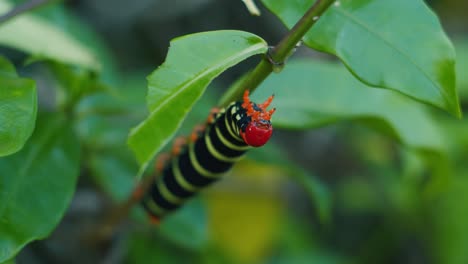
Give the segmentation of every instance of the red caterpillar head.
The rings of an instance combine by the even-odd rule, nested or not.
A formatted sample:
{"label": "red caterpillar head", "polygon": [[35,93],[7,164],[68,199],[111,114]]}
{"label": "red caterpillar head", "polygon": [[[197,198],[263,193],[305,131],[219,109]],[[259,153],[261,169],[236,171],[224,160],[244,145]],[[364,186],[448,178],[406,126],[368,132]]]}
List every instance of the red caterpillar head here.
{"label": "red caterpillar head", "polygon": [[273,100],[273,95],[268,98],[265,102],[261,104],[257,104],[250,101],[249,95],[249,91],[247,89],[244,93],[242,106],[246,111],[247,116],[250,117],[250,121],[247,125],[244,131],[240,130],[240,136],[244,139],[245,143],[251,146],[255,147],[259,147],[264,145],[270,138],[272,134],[273,130],[270,120],[272,115],[276,109],[267,110],[267,108]]}

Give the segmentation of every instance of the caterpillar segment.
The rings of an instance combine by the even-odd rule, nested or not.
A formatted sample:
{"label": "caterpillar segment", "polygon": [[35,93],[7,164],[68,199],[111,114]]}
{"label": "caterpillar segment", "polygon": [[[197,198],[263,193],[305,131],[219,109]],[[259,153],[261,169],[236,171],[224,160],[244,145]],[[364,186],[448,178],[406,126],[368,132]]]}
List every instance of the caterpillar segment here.
{"label": "caterpillar segment", "polygon": [[259,147],[267,143],[272,134],[271,116],[276,109],[267,110],[274,97],[269,97],[263,104],[257,104],[250,101],[249,92],[245,91],[242,101],[234,102],[222,109],[214,108],[211,112],[205,124],[196,127],[188,138],[180,138],[175,141],[170,158],[166,155],[162,155],[162,160],[157,159],[157,170],[160,175],[152,183],[142,198],[142,204],[154,223],[158,223],[161,218],[180,207],[185,201],[200,190],[216,181],[231,168],[233,164],[243,157],[246,151],[252,147]]}

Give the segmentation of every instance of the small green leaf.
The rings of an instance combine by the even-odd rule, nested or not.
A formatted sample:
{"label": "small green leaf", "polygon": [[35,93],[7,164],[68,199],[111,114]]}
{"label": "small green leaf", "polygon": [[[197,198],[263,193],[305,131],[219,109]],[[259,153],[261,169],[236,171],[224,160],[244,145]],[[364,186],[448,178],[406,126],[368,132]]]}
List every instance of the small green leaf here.
{"label": "small green leaf", "polygon": [[68,206],[73,194],[79,170],[79,147],[71,125],[63,116],[47,116],[39,119],[37,128],[28,145],[15,155],[0,159],[0,219],[0,262],[12,258],[20,249],[33,240],[44,238],[53,230],[60,220]]}
{"label": "small green leaf", "polygon": [[[56,26],[38,17],[27,14],[24,14],[0,25],[0,45],[4,45],[30,54],[36,57],[50,59],[69,64],[80,66],[95,71],[99,71],[101,66],[91,51],[86,46],[81,44],[71,36]],[[6,13],[11,9],[11,5],[6,1],[0,1],[0,13]]]}
{"label": "small green leaf", "polygon": [[106,86],[100,82],[98,76],[92,71],[83,68],[75,67],[52,61],[47,61],[46,64],[54,75],[57,81],[55,87],[57,87],[56,100],[59,109],[67,109],[74,108],[77,103],[86,96],[98,92],[108,90]]}
{"label": "small green leaf", "polygon": [[36,86],[33,80],[18,77],[12,64],[0,55],[0,157],[12,154],[20,150],[31,135],[34,129],[37,109],[37,101]]}
{"label": "small green leaf", "polygon": [[143,169],[152,158],[169,140],[178,128],[186,115],[203,93],[208,84],[217,76],[230,67],[253,55],[266,52],[267,46],[264,40],[250,33],[239,31],[226,30],[200,33],[178,38],[172,41],[170,50],[165,62],[148,77],[149,88],[147,100],[150,116],[131,131],[128,142]]}
{"label": "small green leaf", "polygon": [[[459,117],[461,113],[455,86],[455,55],[454,48],[445,34],[435,14],[426,6],[422,0],[392,0],[342,0],[335,2],[311,30],[305,35],[304,42],[312,48],[338,56],[357,77],[370,85],[397,90],[418,100],[435,105]],[[309,7],[313,4],[314,0],[263,0],[264,4],[277,15],[290,28],[294,25]]]}
{"label": "small green leaf", "polygon": [[402,141],[406,145],[424,150],[440,151],[444,150],[442,139],[437,126],[419,104],[415,104],[406,98],[392,91],[368,87],[356,79],[340,65],[332,63],[318,63],[310,61],[296,61],[288,64],[281,74],[272,76],[262,84],[263,88],[254,94],[254,98],[264,98],[272,93],[276,95],[273,105],[277,110],[272,119],[273,126],[277,128],[302,129],[320,126],[344,120],[357,119],[377,128],[390,135]]}

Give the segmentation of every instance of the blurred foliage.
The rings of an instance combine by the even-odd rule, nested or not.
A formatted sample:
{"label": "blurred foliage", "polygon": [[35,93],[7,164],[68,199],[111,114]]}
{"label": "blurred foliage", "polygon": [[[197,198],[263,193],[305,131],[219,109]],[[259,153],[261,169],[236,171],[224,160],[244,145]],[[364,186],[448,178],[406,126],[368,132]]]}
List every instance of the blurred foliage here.
{"label": "blurred foliage", "polygon": [[[89,240],[117,202],[125,200],[133,191],[140,166],[126,143],[129,130],[151,113],[146,106],[147,81],[155,83],[153,68],[162,64],[170,38],[215,29],[233,28],[252,32],[261,37],[245,33],[262,46],[252,53],[242,53],[253,44],[248,42],[231,64],[220,65],[208,78],[195,69],[187,80],[201,79],[195,99],[201,94],[211,79],[239,61],[266,49],[263,38],[273,45],[286,31],[275,16],[257,1],[262,17],[251,17],[241,1],[194,0],[185,2],[155,1],[77,0],[50,4],[0,25],[0,54],[9,60],[0,59],[0,90],[4,91],[8,80],[29,91],[37,85],[38,117],[34,125],[36,102],[30,98],[21,108],[30,114],[9,122],[22,128],[23,135],[17,134],[16,153],[0,159],[0,263],[284,263],[427,263],[468,264],[468,164],[468,122],[414,101],[394,91],[367,87],[377,85],[397,90],[456,113],[457,98],[449,79],[432,67],[439,57],[452,57],[453,50],[434,14],[420,0],[409,3],[414,9],[401,9],[402,1],[359,0],[343,2],[341,8],[352,8],[345,21],[361,19],[372,33],[390,38],[355,37],[363,29],[340,20],[340,11],[334,10],[306,37],[306,45],[335,55],[347,65],[352,74],[333,58],[302,48],[288,62],[284,71],[268,78],[253,98],[260,100],[275,92],[274,139],[266,147],[252,151],[223,179],[171,215],[158,227],[151,226],[140,208],[135,208],[127,222],[103,245]],[[468,105],[468,37],[466,16],[460,11],[467,3],[458,0],[442,1],[427,1],[439,16],[456,49],[456,84],[462,108]],[[187,134],[198,123],[203,121],[216,100],[234,80],[252,68],[254,60],[248,60],[225,72],[214,81],[195,105],[181,111],[189,113],[177,134]],[[264,1],[289,27],[298,18],[298,1]],[[419,74],[404,74],[415,71],[414,66],[430,77],[442,94],[426,94]],[[399,56],[395,49],[412,50],[399,68]],[[0,1],[0,12],[24,1]],[[393,7],[385,16],[374,10],[380,5]],[[283,3],[296,6],[287,12],[276,5]],[[204,51],[203,42],[198,53],[214,56],[218,53]],[[369,10],[352,7],[372,2]],[[3,106],[5,94],[0,92],[0,102]],[[415,26],[436,30],[413,30]],[[184,50],[191,55],[190,43]],[[5,109],[0,108],[1,119]]]}
{"label": "blurred foliage", "polygon": [[[0,208],[2,217],[2,224],[0,230],[2,253],[0,257],[1,262],[7,259],[12,255],[16,254],[19,249],[32,240],[46,237],[53,230],[64,214],[73,194],[73,190],[78,177],[80,145],[74,144],[76,139],[71,126],[64,116],[42,115],[38,120],[38,126],[28,145],[19,152],[0,160],[0,164],[2,175],[14,175],[14,177],[1,177],[1,184],[3,191],[1,195],[2,204]],[[60,173],[62,177],[56,178]]]}
{"label": "blurred foliage", "polygon": [[[454,67],[455,55],[451,43],[445,35],[437,18],[425,4],[423,0],[415,0],[411,1],[399,0],[388,1],[384,0],[357,0],[353,1],[336,1],[311,30],[304,36],[304,43],[315,49],[336,55],[350,70],[358,78],[369,85],[397,90],[416,99],[433,104],[446,110],[456,116],[460,116],[460,112],[454,79]],[[290,28],[295,24],[305,10],[315,1],[283,0],[263,0],[266,6],[276,14]],[[380,12],[385,9],[385,14]]]}
{"label": "blurred foliage", "polygon": [[33,80],[18,77],[14,66],[5,58],[0,55],[0,83],[2,84],[0,92],[0,101],[2,104],[0,107],[0,123],[2,123],[2,127],[0,130],[0,156],[5,156],[16,152],[22,148],[26,141],[31,135],[33,131],[35,123],[37,108],[37,99],[36,86]]}

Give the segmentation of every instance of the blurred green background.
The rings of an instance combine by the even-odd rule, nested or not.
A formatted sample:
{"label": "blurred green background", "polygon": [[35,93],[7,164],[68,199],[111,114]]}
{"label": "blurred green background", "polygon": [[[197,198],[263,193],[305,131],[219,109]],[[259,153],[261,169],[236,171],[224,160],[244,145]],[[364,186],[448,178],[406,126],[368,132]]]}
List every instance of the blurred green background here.
{"label": "blurred green background", "polygon": [[[37,10],[35,14],[64,27],[100,54],[99,59],[104,66],[102,78],[104,85],[112,87],[112,93],[96,93],[81,100],[76,110],[76,127],[83,144],[82,167],[76,194],[64,219],[48,239],[30,244],[16,257],[16,263],[323,263],[432,263],[468,264],[468,123],[426,106],[442,136],[447,156],[406,147],[364,122],[347,121],[307,131],[275,131],[273,143],[262,149],[254,151],[220,182],[204,192],[157,228],[146,223],[142,211],[137,210],[107,244],[98,246],[80,236],[87,230],[92,230],[115,203],[124,199],[132,191],[137,165],[125,142],[129,129],[145,117],[146,76],[165,60],[169,41],[174,37],[207,30],[234,29],[249,31],[274,44],[287,32],[279,20],[259,4],[263,16],[255,17],[250,15],[241,1],[217,0],[192,0],[180,1],[158,0],[73,0]],[[462,108],[468,104],[468,2],[464,0],[426,1],[434,9],[455,46],[457,54],[457,82]],[[225,89],[257,62],[255,58],[229,70],[216,80],[191,114],[181,132],[185,133],[202,120]],[[53,107],[53,101],[60,99],[60,93],[51,92],[51,87],[63,85],[50,76],[51,72],[38,63],[25,67],[18,66],[21,74],[38,80],[40,107]],[[295,56],[317,59],[335,60],[329,56],[300,48]],[[25,54],[2,47],[1,52],[18,64],[25,59]],[[422,134],[428,131],[414,131]]]}

